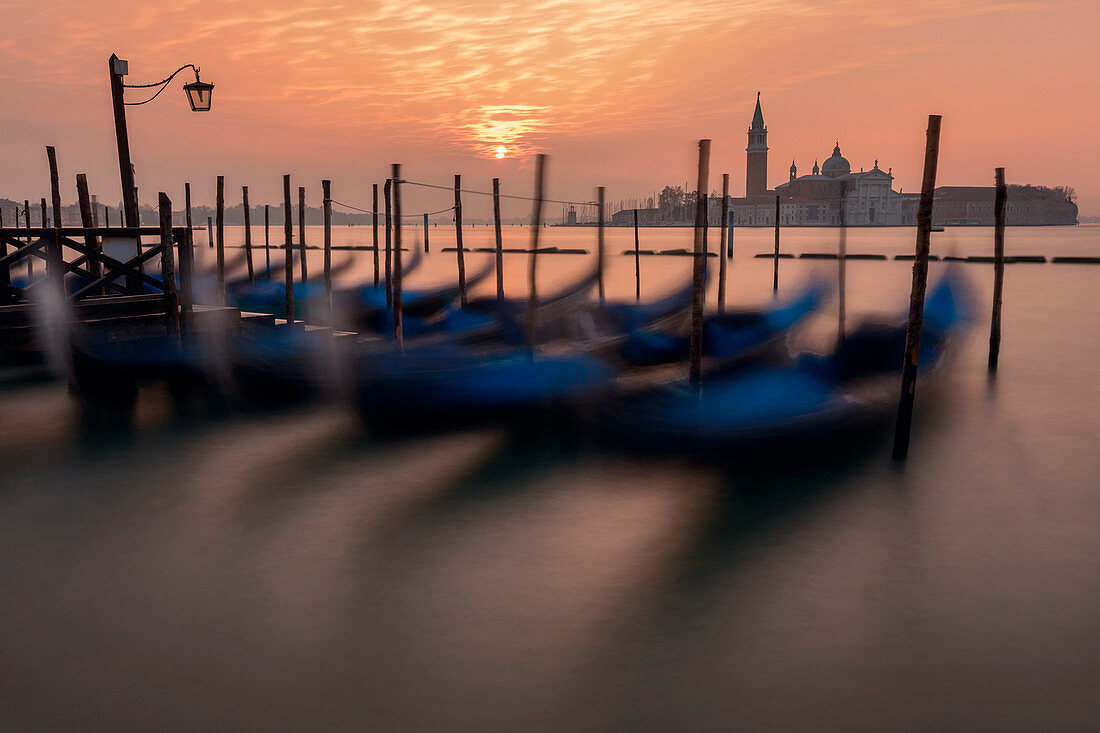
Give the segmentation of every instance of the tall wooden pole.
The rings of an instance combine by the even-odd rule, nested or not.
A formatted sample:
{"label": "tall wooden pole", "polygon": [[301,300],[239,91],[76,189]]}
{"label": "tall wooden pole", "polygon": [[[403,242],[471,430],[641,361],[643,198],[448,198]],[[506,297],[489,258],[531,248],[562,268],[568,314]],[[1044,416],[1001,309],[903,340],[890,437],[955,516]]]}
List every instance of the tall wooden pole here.
{"label": "tall wooden pole", "polygon": [[226,305],[225,282],[225,254],[224,231],[224,176],[217,176],[216,197],[216,229],[217,283],[218,303],[222,306]]}
{"label": "tall wooden pole", "polygon": [[264,209],[264,230],[265,252],[265,264],[268,280],[272,279],[270,255],[270,205],[265,204]]}
{"label": "tall wooden pole", "polygon": [[720,238],[719,257],[719,277],[717,301],[717,313],[724,313],[726,292],[727,266],[727,250],[729,199],[729,174],[725,173],[723,177],[723,190],[722,197]]}
{"label": "tall wooden pole", "polygon": [[694,231],[693,265],[693,284],[691,318],[689,373],[690,382],[698,387],[701,383],[702,331],[705,300],[706,248],[706,192],[709,187],[709,161],[711,140],[702,138],[699,142],[699,150],[696,195],[696,211]]}
{"label": "tall wooden pole", "polygon": [[498,305],[504,301],[504,281],[502,235],[500,207],[500,178],[494,178],[492,182],[495,237],[496,272]]}
{"label": "tall wooden pole", "polygon": [[536,329],[537,306],[538,298],[537,292],[536,271],[538,244],[541,222],[546,155],[541,153],[536,155],[535,188],[535,193],[533,205],[529,254],[528,283],[529,290],[526,317],[526,345],[529,350],[534,348]]}
{"label": "tall wooden pole", "polygon": [[845,185],[842,181],[839,220],[838,263],[838,323],[837,344],[843,343],[846,333],[846,218],[844,208],[844,195]]}
{"label": "tall wooden pole", "polygon": [[133,167],[130,154],[124,102],[123,77],[116,66],[120,60],[113,53],[108,62],[119,164],[123,202],[124,222],[125,227],[139,227],[138,210]]}
{"label": "tall wooden pole", "polygon": [[393,283],[392,287],[393,331],[394,339],[399,349],[403,349],[402,298],[402,257],[401,244],[400,165],[395,163],[391,166],[393,230]]}
{"label": "tall wooden pole", "polygon": [[245,243],[244,244],[245,248],[248,278],[250,282],[255,282],[255,275],[253,261],[252,241],[251,232],[250,206],[247,186],[242,186],[242,198],[244,213]]}
{"label": "tall wooden pole", "polygon": [[455,173],[454,180],[454,219],[455,223],[458,278],[461,305],[466,306],[467,298],[462,228],[461,176]]}
{"label": "tall wooden pole", "polygon": [[780,247],[780,198],[778,194],[775,198],[774,243],[773,292],[777,292],[778,288],[779,263]]}
{"label": "tall wooden pole", "polygon": [[294,321],[293,261],[293,214],[291,200],[291,186],[289,174],[285,174],[283,179],[284,199],[285,285],[285,311],[288,327],[293,325]]}
{"label": "tall wooden pole", "polygon": [[726,216],[727,220],[727,247],[725,255],[730,260],[734,259],[734,234],[735,230],[734,223],[734,211],[728,211]]}
{"label": "tall wooden pole", "polygon": [[[185,249],[185,251],[181,250],[179,254],[180,258],[179,265],[182,279],[184,272],[191,273],[194,265],[193,258],[193,248],[189,244]],[[185,182],[185,220],[189,235],[187,236],[192,237],[193,228],[191,194],[191,186],[189,182]],[[189,303],[185,300],[182,307],[187,307]],[[186,263],[184,260],[185,256],[187,259]],[[105,207],[105,215],[107,210]]]}
{"label": "tall wooden pole", "polygon": [[995,373],[998,367],[1001,332],[1001,316],[1004,274],[1004,253],[1005,213],[1007,197],[1004,168],[995,168],[995,194],[994,215],[995,219],[994,240],[994,278],[993,299],[988,360],[988,372]]}
{"label": "tall wooden pole", "polygon": [[894,460],[904,460],[908,454],[923,321],[923,311],[927,280],[928,261],[941,121],[941,115],[929,115],[925,157],[921,194],[917,217],[917,237],[913,273],[902,380],[893,449]]}
{"label": "tall wooden pole", "polygon": [[[34,272],[34,257],[29,255],[26,257],[27,263],[27,275],[28,281],[33,280]],[[30,213],[29,204],[29,200],[24,200],[24,219],[28,231],[31,227]],[[30,243],[31,239],[29,233],[27,237],[27,242]]]}
{"label": "tall wooden pole", "polygon": [[322,179],[323,200],[324,250],[323,258],[325,297],[325,304],[331,325],[332,305],[331,249],[331,221],[332,217],[331,198],[331,181]]}
{"label": "tall wooden pole", "polygon": [[305,187],[298,187],[298,207],[299,247],[300,261],[301,281],[304,283],[308,280],[307,267],[305,228]]}
{"label": "tall wooden pole", "polygon": [[636,285],[636,302],[640,302],[640,243],[639,230],[638,209],[634,207],[633,212],[634,244],[635,265]]}
{"label": "tall wooden pole", "polygon": [[[94,226],[94,214],[86,174],[80,173],[76,177],[78,197],[81,220],[81,225],[86,229]],[[88,257],[88,269],[94,279],[98,279],[101,275],[101,262],[93,257]],[[99,251],[98,239],[95,235],[85,234],[84,243],[88,250]]]}
{"label": "tall wooden pole", "polygon": [[161,246],[161,279],[165,300],[168,336],[178,341],[180,334],[180,320],[179,299],[177,291],[173,255],[172,204],[166,193],[160,191],[158,200]]}
{"label": "tall wooden pole", "polygon": [[383,189],[385,212],[385,278],[386,284],[387,306],[392,308],[392,194],[392,179],[387,179],[384,184]]}
{"label": "tall wooden pole", "polygon": [[63,288],[64,273],[62,269],[62,256],[60,236],[57,232],[63,225],[62,218],[58,168],[56,158],[56,152],[53,146],[46,147],[50,170],[51,184],[51,194],[55,233],[53,239],[47,246],[48,257],[47,262],[47,274],[58,286]]}
{"label": "tall wooden pole", "polygon": [[597,206],[598,222],[597,226],[598,290],[599,303],[602,305],[606,302],[605,285],[605,187],[597,187]]}
{"label": "tall wooden pole", "polygon": [[373,255],[373,281],[374,287],[378,287],[379,283],[379,246],[378,225],[379,221],[378,210],[378,184],[372,184],[372,233]]}

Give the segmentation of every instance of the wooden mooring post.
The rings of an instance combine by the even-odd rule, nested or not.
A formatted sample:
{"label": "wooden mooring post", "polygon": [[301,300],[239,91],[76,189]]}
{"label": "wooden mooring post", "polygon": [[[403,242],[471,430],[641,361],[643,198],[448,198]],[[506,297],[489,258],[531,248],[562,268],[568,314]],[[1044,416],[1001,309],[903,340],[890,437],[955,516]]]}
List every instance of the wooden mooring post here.
{"label": "wooden mooring post", "polygon": [[929,115],[926,137],[926,148],[921,193],[917,215],[917,239],[915,252],[901,387],[893,447],[893,460],[904,460],[907,456],[909,446],[923,321],[923,310],[926,290],[931,227],[941,121],[941,115]]}
{"label": "wooden mooring post", "polygon": [[395,163],[391,166],[393,229],[393,278],[392,293],[393,333],[394,341],[399,349],[403,349],[402,290],[401,214],[400,195],[400,164]]}
{"label": "wooden mooring post", "polygon": [[466,279],[463,246],[461,184],[461,174],[454,174],[454,219],[455,225],[458,280],[461,306],[467,306],[467,301]]}
{"label": "wooden mooring post", "polygon": [[212,217],[208,216],[207,221],[208,247],[213,249],[214,245],[213,222]]}
{"label": "wooden mooring post", "polygon": [[498,304],[504,300],[504,280],[502,235],[500,205],[500,179],[495,177],[492,181],[493,205],[495,236],[496,279]]}
{"label": "wooden mooring post", "polygon": [[392,308],[392,184],[392,179],[387,179],[384,184],[383,190],[385,213],[385,263],[384,261],[387,306]]}
{"label": "wooden mooring post", "polygon": [[379,283],[379,246],[378,225],[379,221],[378,212],[378,184],[372,184],[372,234],[373,256],[373,281],[374,287],[378,287]]}
{"label": "wooden mooring post", "polygon": [[598,218],[597,229],[597,245],[598,295],[600,306],[606,303],[605,287],[605,187],[597,187],[597,214]]}
{"label": "wooden mooring post", "polygon": [[325,306],[330,326],[332,322],[332,286],[331,263],[331,221],[332,217],[331,184],[331,180],[322,180],[323,202],[323,224],[324,228],[323,241],[324,249],[323,258],[325,297]]}
{"label": "wooden mooring post", "polygon": [[843,205],[844,184],[842,181],[839,217],[838,262],[838,317],[837,344],[843,343],[846,332],[846,244],[846,220]]}
{"label": "wooden mooring post", "polygon": [[265,204],[264,209],[264,230],[265,252],[265,264],[268,280],[272,278],[270,255],[270,205]]}
{"label": "wooden mooring post", "polygon": [[255,282],[251,231],[250,206],[248,192],[248,186],[242,186],[242,201],[244,217],[245,240],[244,245],[246,257],[247,271],[248,277],[250,282]]}
{"label": "wooden mooring post", "polygon": [[727,250],[729,199],[729,173],[724,173],[723,178],[723,184],[721,214],[720,245],[718,252],[719,256],[719,276],[717,300],[717,313],[724,313],[725,305],[727,271],[726,254]]}
{"label": "wooden mooring post", "polygon": [[528,299],[526,313],[526,336],[525,341],[528,350],[533,350],[535,343],[538,295],[536,275],[537,271],[537,263],[538,243],[541,226],[546,155],[540,152],[536,157],[535,184],[535,191],[532,215],[531,237],[529,251],[528,284]]}
{"label": "wooden mooring post", "polygon": [[173,253],[172,203],[166,193],[159,192],[158,203],[161,245],[161,281],[165,298],[165,304],[168,336],[178,341],[180,337],[180,323],[179,298],[177,293]]}
{"label": "wooden mooring post", "polygon": [[218,175],[217,179],[216,198],[216,225],[217,289],[218,305],[226,306],[225,275],[224,214],[224,176]]}
{"label": "wooden mooring post", "polygon": [[304,284],[308,280],[307,263],[307,254],[305,232],[305,215],[306,213],[305,188],[300,186],[298,189],[298,217],[299,239],[298,245],[300,258],[300,268],[301,280]]}
{"label": "wooden mooring post", "polygon": [[[185,221],[189,237],[193,237],[192,203],[191,202],[191,186],[190,182],[186,182],[184,187],[185,195]],[[188,245],[186,252],[188,274],[193,273],[194,268],[193,247]],[[185,270],[184,251],[179,251],[180,260],[179,265],[182,279]],[[105,207],[105,215],[108,210]]]}
{"label": "wooden mooring post", "polygon": [[702,330],[705,301],[706,245],[706,228],[707,224],[706,193],[709,187],[709,163],[711,139],[701,139],[699,145],[696,197],[696,211],[694,228],[692,305],[691,310],[691,326],[689,344],[689,381],[698,388],[701,384]]}
{"label": "wooden mooring post", "polygon": [[60,293],[64,293],[63,280],[64,276],[61,239],[57,231],[63,226],[61,204],[59,179],[55,148],[51,146],[46,147],[50,170],[51,186],[51,194],[55,232],[53,238],[47,245],[47,275]]}
{"label": "wooden mooring post", "polygon": [[429,234],[429,227],[428,214],[425,212],[422,216],[423,223],[424,245],[424,252],[427,253],[430,251]]}
{"label": "wooden mooring post", "polygon": [[[24,200],[24,221],[28,230],[31,228],[29,200]],[[34,259],[33,255],[26,258],[27,262],[27,273],[28,281],[33,280],[34,270],[33,263]],[[28,233],[27,240],[28,245],[31,241],[31,237]]]}
{"label": "wooden mooring post", "polygon": [[182,334],[188,332],[192,322],[193,307],[194,303],[193,293],[194,254],[193,229],[188,225],[183,241],[179,244],[180,298],[180,326]]}
{"label": "wooden mooring post", "polygon": [[1004,274],[1004,255],[1005,213],[1007,197],[1004,168],[1000,167],[995,169],[994,238],[994,276],[993,297],[988,359],[988,372],[993,375],[998,368],[1001,333],[1001,316]]}
{"label": "wooden mooring post", "polygon": [[773,273],[773,292],[777,293],[778,289],[780,242],[780,196],[776,194],[775,201],[774,242]]}
{"label": "wooden mooring post", "polygon": [[634,246],[635,272],[636,282],[636,302],[640,302],[640,244],[639,227],[638,210],[634,207],[633,212]]}
{"label": "wooden mooring post", "polygon": [[291,183],[289,174],[284,174],[283,180],[284,198],[284,232],[285,264],[285,313],[288,327],[293,326],[294,320],[293,264],[293,213],[291,199]]}
{"label": "wooden mooring post", "polygon": [[[76,178],[81,224],[85,228],[95,227],[94,214],[86,174],[77,174]],[[100,278],[102,273],[100,261],[93,257],[88,259],[88,269],[94,279]],[[84,244],[90,250],[99,251],[98,237],[87,233],[84,238]],[[105,294],[105,288],[98,288],[97,294]]]}

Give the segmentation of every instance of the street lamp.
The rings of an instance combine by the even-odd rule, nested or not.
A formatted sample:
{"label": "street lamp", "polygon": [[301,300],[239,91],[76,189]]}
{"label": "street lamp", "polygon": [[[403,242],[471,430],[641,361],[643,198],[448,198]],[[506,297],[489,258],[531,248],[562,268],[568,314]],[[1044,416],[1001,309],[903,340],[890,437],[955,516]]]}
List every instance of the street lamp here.
{"label": "street lamp", "polygon": [[[125,106],[138,106],[154,101],[181,71],[190,68],[195,72],[195,81],[183,86],[192,111],[209,111],[211,107],[213,85],[199,80],[199,69],[191,64],[183,65],[164,80],[150,84],[123,84],[123,77],[128,74],[128,62],[112,54],[109,60],[109,69],[122,189],[125,227],[139,227],[139,214],[135,188],[133,167],[131,161],[125,112]],[[157,89],[152,96],[140,102],[124,102],[124,88],[134,88]]]}

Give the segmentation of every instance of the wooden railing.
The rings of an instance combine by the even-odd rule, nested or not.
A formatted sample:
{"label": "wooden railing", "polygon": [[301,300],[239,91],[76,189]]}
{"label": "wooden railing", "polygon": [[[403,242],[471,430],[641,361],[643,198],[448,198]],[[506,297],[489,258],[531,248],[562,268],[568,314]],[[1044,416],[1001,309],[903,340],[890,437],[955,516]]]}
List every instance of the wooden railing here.
{"label": "wooden railing", "polygon": [[[170,226],[170,218],[162,218],[162,227],[71,227],[49,228],[0,228],[0,307],[28,305],[42,289],[55,288],[73,305],[91,296],[106,297],[151,293],[163,295],[168,323],[178,332],[181,315],[185,319],[192,309],[192,240],[189,228]],[[104,238],[133,240],[135,256],[125,260],[109,256],[102,248]],[[160,256],[160,278],[147,274],[143,265]],[[12,274],[24,262],[28,273],[35,273],[21,281],[13,279]],[[179,281],[177,288],[174,249],[178,249]],[[45,264],[45,271],[32,267],[36,259]]]}

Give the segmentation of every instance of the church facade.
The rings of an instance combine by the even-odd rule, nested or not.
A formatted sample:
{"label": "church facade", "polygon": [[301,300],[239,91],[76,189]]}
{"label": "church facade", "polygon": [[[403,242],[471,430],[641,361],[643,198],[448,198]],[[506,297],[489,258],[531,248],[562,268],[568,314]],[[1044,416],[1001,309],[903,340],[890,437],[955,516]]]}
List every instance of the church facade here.
{"label": "church facade", "polygon": [[[876,159],[872,170],[853,172],[847,159],[842,155],[838,141],[831,155],[821,166],[815,161],[811,174],[798,176],[796,162],[791,163],[788,180],[772,189],[767,189],[767,128],[764,122],[759,93],[748,135],[745,197],[730,199],[731,220],[734,226],[774,226],[776,216],[776,197],[779,201],[779,223],[783,226],[895,226],[915,224],[917,194],[907,195],[893,189],[892,169],[881,170]],[[719,223],[721,216],[721,199],[710,203],[711,222]]]}

